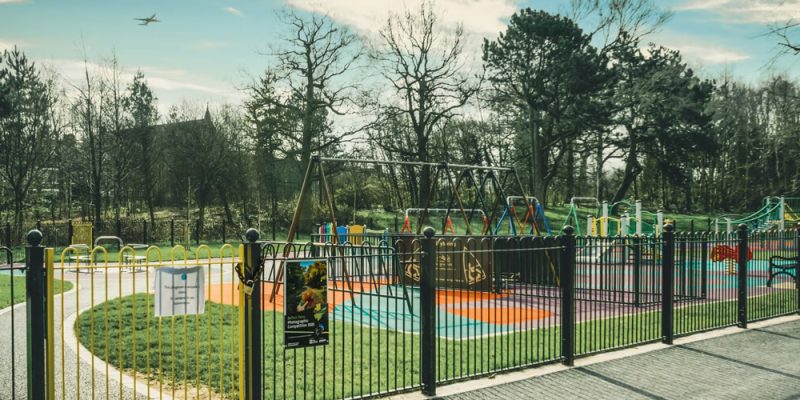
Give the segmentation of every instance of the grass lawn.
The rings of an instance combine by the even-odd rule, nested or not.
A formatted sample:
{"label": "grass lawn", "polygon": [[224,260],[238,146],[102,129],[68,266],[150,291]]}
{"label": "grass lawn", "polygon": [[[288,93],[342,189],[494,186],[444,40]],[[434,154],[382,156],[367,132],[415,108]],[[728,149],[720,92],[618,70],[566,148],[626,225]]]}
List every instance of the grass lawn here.
{"label": "grass lawn", "polygon": [[[371,229],[380,229],[387,228],[394,232],[395,218],[397,216],[398,226],[402,228],[403,220],[402,212],[390,213],[381,210],[362,210],[357,213],[358,223],[372,222],[367,226]],[[717,217],[705,214],[687,214],[665,213],[664,218],[675,220],[679,231],[689,231],[693,220],[696,231],[706,231],[708,227],[708,220]],[[545,211],[552,233],[557,235],[563,225],[569,210],[569,206],[550,206]],[[465,223],[459,211],[453,211],[450,216],[457,233],[466,233]],[[439,215],[434,215],[427,221],[426,225],[433,225],[438,234],[442,229],[441,223],[443,216]],[[471,227],[474,233],[479,234],[483,227],[480,215],[475,214],[472,220]],[[412,232],[416,232],[418,215],[410,215]],[[520,205],[518,209],[519,217],[524,218],[524,205]],[[503,209],[499,209],[495,219],[494,225],[502,214]],[[507,232],[507,223],[501,228],[501,232]],[[655,213],[656,209],[647,209],[647,205],[643,205],[647,211]],[[580,220],[581,226],[585,225],[585,220]],[[490,228],[493,232],[495,226]]]}
{"label": "grass lawn", "polygon": [[[25,276],[0,275],[0,310],[13,304],[24,302],[26,298],[26,280]],[[61,293],[62,287],[62,281],[54,279],[54,294],[58,294]],[[63,292],[69,291],[72,287],[72,283],[68,281],[63,281]],[[13,286],[13,299],[12,296],[12,284]]]}
{"label": "grass lawn", "polygon": [[[75,329],[82,344],[99,357],[129,373],[135,370],[138,376],[149,376],[153,387],[163,382],[168,393],[174,386],[189,391],[190,397],[197,387],[202,395],[209,387],[215,394],[236,395],[238,378],[237,328],[236,307],[207,302],[205,315],[165,318],[148,317],[147,309],[152,307],[153,297],[141,293],[101,304],[79,316]],[[419,361],[420,336],[338,322],[332,322],[329,346],[284,351],[282,344],[282,317],[280,313],[265,312],[262,321],[264,381],[265,397],[293,398],[302,393],[315,393],[319,397],[345,397],[420,385]],[[558,359],[560,355],[560,333],[558,326],[504,335],[463,340],[437,339],[438,379],[442,381]],[[576,326],[577,354],[583,354],[660,339],[660,310],[581,323]],[[735,302],[728,301],[676,308],[675,319],[676,333],[686,333],[730,325],[730,317],[735,322]],[[789,290],[749,299],[750,315],[766,316],[792,311],[794,291]]]}

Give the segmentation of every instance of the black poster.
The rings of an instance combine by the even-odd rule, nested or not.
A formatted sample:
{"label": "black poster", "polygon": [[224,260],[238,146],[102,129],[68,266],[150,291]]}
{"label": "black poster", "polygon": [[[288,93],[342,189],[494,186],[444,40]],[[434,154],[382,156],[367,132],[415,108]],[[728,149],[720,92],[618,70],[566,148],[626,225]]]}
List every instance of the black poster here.
{"label": "black poster", "polygon": [[285,270],[284,301],[285,305],[284,322],[284,344],[286,348],[296,348],[328,344],[328,333],[327,270],[328,264],[327,260],[292,260],[285,263]]}

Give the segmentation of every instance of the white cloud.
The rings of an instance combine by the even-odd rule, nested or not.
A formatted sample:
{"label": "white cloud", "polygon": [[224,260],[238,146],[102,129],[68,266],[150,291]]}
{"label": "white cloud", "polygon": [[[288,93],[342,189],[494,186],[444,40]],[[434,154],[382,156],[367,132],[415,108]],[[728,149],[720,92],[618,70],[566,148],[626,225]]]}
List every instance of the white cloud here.
{"label": "white cloud", "polygon": [[690,61],[696,61],[706,65],[727,64],[735,63],[747,60],[751,58],[750,56],[736,51],[713,46],[694,44],[674,44],[668,47],[670,47],[680,51],[685,58]]}
{"label": "white cloud", "polygon": [[[140,67],[152,89],[157,92],[164,92],[179,91],[184,93],[191,92],[198,94],[226,96],[235,89],[224,84],[216,82],[210,82],[206,79],[195,79],[188,73],[184,71],[155,68],[143,66]],[[106,69],[103,65],[92,62],[85,63],[81,60],[65,59],[46,59],[40,61],[58,72],[68,86],[81,86],[85,78],[84,74],[85,68],[93,75],[104,73]],[[132,81],[136,69],[122,69],[120,79],[124,82]],[[206,83],[197,83],[205,80]]]}
{"label": "white cloud", "polygon": [[[297,0],[285,0],[290,6],[308,11],[323,13],[328,15],[339,22],[350,26],[359,31],[366,33],[377,32],[384,24],[390,13],[400,12],[407,8],[412,9],[419,7],[421,0]],[[458,23],[463,23],[465,31],[469,33],[495,35],[505,28],[504,19],[512,15],[517,9],[516,0],[438,0],[435,4],[435,8],[445,25],[454,25]]]}
{"label": "white cloud", "polygon": [[701,10],[715,13],[732,22],[759,23],[764,23],[777,22],[800,18],[800,0],[687,0],[675,9],[679,11]]}
{"label": "white cloud", "polygon": [[227,12],[234,15],[241,17],[244,15],[242,11],[234,7],[230,6],[223,9]]}
{"label": "white cloud", "polygon": [[30,43],[22,40],[17,40],[6,38],[0,38],[0,52],[7,50],[12,50],[15,46],[21,50],[25,50],[26,48],[31,47]]}

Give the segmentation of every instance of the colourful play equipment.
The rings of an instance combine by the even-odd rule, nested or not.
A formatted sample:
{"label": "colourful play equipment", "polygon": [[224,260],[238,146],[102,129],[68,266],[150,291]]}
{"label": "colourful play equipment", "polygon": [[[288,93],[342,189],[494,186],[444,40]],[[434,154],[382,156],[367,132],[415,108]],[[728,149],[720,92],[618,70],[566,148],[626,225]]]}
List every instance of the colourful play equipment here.
{"label": "colourful play equipment", "polygon": [[427,217],[434,215],[443,215],[442,226],[442,232],[445,234],[456,234],[456,230],[451,217],[452,213],[457,212],[463,212],[469,215],[481,214],[483,227],[480,234],[484,235],[488,232],[489,222],[488,217],[482,209],[462,209],[432,208],[407,208],[404,213],[404,221],[400,233],[413,233],[410,215],[413,214],[418,214]]}
{"label": "colourful play equipment", "polygon": [[[506,199],[506,206],[494,229],[494,235],[500,234],[503,226],[507,227],[506,233],[512,236],[519,234],[531,234],[529,235],[543,234],[542,227],[546,231],[548,235],[552,235],[550,224],[543,207],[536,197],[529,196],[526,201],[524,196],[508,196]],[[525,208],[524,218],[520,218],[516,209],[521,201]]]}
{"label": "colourful play equipment", "polygon": [[335,226],[331,223],[320,224],[318,229],[319,241],[325,243],[329,243],[334,242],[334,234],[338,243],[347,243],[355,245],[359,245],[366,242],[375,241],[370,239],[376,239],[379,241],[389,242],[389,234],[388,229],[380,230],[372,230],[368,229],[363,225],[355,225]]}
{"label": "colourful play equipment", "polygon": [[635,235],[652,235],[659,236],[664,222],[663,212],[659,211],[654,213],[643,209],[640,201],[631,202],[623,200],[609,205],[608,201],[601,202],[595,197],[573,197],[570,201],[570,206],[563,226],[570,225],[574,226],[578,235],[586,235],[602,237]]}
{"label": "colourful play equipment", "polygon": [[722,216],[717,218],[713,221],[714,227],[714,231],[718,233],[722,231],[723,226],[726,233],[733,233],[735,227],[741,224],[747,225],[751,231],[784,230],[789,225],[797,224],[800,220],[800,215],[795,211],[795,207],[800,206],[800,198],[795,197],[775,196],[765,197],[761,208],[751,214],[738,218],[731,216]]}
{"label": "colourful play equipment", "polygon": [[[739,246],[717,245],[711,249],[710,257],[713,262],[725,262],[725,272],[731,275],[735,275],[737,271],[737,263],[739,252]],[[747,258],[748,261],[752,260],[753,254],[751,249],[748,249]]]}

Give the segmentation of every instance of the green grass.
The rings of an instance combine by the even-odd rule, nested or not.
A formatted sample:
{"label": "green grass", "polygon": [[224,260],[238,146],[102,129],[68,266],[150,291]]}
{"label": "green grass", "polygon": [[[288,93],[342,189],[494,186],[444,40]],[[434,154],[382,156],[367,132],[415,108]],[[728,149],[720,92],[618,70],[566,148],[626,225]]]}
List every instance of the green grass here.
{"label": "green grass", "polygon": [[[395,215],[398,219],[398,228],[402,227],[403,217],[400,212],[391,213],[380,210],[359,210],[357,214],[357,221],[362,224],[372,220],[369,229],[380,229],[387,228],[394,232]],[[708,227],[708,220],[716,218],[716,215],[702,214],[691,214],[665,213],[664,218],[675,221],[678,229],[682,231],[689,231],[693,220],[696,231],[706,231]],[[545,211],[552,233],[557,235],[563,226],[570,207],[563,206],[549,206]],[[450,214],[457,233],[466,233],[466,225],[460,212],[455,211]],[[472,231],[477,234],[481,232],[483,224],[479,215],[475,213],[471,225]],[[441,224],[442,216],[436,215],[426,221],[426,225],[432,225],[439,233],[442,229]],[[418,215],[411,215],[410,219],[412,227],[412,232],[416,232]],[[496,224],[501,215],[503,210],[499,209],[490,230],[494,230]],[[517,208],[519,217],[524,218],[524,205]],[[501,228],[501,233],[507,230],[507,224]],[[584,218],[580,222],[582,228],[585,223]],[[655,213],[656,209],[646,210]]]}
{"label": "green grass", "polygon": [[[79,316],[75,329],[82,344],[102,359],[130,373],[136,370],[141,377],[148,369],[152,386],[157,388],[160,380],[168,388],[184,386],[180,382],[188,382],[192,388],[209,388],[217,394],[235,395],[238,379],[238,354],[235,349],[238,322],[235,307],[207,302],[205,315],[157,319],[147,315],[148,300],[152,308],[152,296],[137,294],[101,304]],[[341,322],[333,322],[329,346],[285,351],[282,346],[282,317],[280,313],[265,312],[263,318],[263,346],[264,386],[267,397],[292,398],[301,393],[315,393],[319,397],[344,397],[420,385],[419,359],[420,336],[379,329],[372,329]],[[443,381],[557,359],[561,355],[559,326],[504,335],[464,340],[437,339],[438,379]],[[576,352],[583,354],[660,339],[660,310],[613,318],[576,324]],[[677,308],[675,314],[676,335],[730,325],[736,321],[735,300]],[[792,311],[794,291],[778,290],[769,295],[749,299],[750,314],[756,318]]]}
{"label": "green grass", "polygon": [[[26,278],[22,276],[0,275],[0,310],[11,305],[23,302],[26,300]],[[72,286],[72,282],[54,279],[54,294],[60,294],[62,291],[62,286],[64,292],[71,290]],[[13,299],[12,296],[12,284],[13,286]]]}

